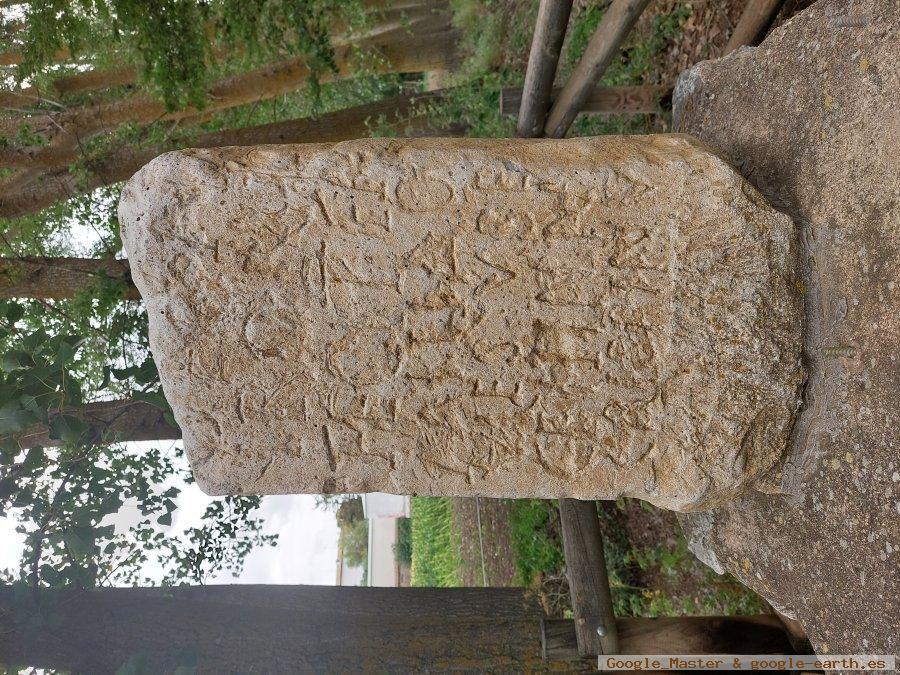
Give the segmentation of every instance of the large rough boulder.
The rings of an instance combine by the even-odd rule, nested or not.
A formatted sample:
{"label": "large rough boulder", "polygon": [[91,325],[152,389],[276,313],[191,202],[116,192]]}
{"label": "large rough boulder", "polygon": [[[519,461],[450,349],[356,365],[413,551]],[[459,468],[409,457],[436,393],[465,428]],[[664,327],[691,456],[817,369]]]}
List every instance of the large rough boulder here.
{"label": "large rough boulder", "polygon": [[676,128],[704,140],[724,156],[774,203],[792,217],[800,231],[805,312],[804,361],[810,374],[789,453],[765,481],[771,494],[754,493],[738,503],[682,520],[696,553],[714,567],[729,570],[784,611],[800,620],[820,653],[897,653],[900,630],[900,426],[900,145],[900,8],[895,0],[820,1],[772,33],[757,49],[744,49],[722,59],[699,64],[680,78],[674,98]]}
{"label": "large rough boulder", "polygon": [[676,510],[709,506],[731,498],[781,458],[799,399],[800,312],[793,227],[725,163],[685,136],[563,140],[364,140],[338,144],[197,150],[162,155],[136,174],[123,193],[120,216],[133,276],[149,311],[151,345],[198,481],[212,493],[340,492],[602,498],[633,495]]}

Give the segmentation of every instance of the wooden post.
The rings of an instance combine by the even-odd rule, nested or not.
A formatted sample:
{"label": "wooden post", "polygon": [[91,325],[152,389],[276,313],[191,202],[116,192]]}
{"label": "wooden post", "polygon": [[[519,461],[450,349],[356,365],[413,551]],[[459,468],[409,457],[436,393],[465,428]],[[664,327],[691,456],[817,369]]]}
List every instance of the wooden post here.
{"label": "wooden post", "polygon": [[595,502],[570,499],[559,499],[563,545],[573,609],[575,630],[581,656],[619,653],[617,626],[613,610],[599,521]]}
{"label": "wooden post", "polygon": [[538,137],[542,135],[552,87],[572,5],[572,0],[541,0],[532,41],[519,112],[517,128],[517,136],[525,138]]}
{"label": "wooden post", "polygon": [[648,4],[650,0],[615,0],[604,14],[600,24],[593,35],[583,55],[571,77],[554,103],[545,126],[545,135],[554,138],[562,138],[579,112],[599,79],[608,67],[620,46],[638,18]]}
{"label": "wooden post", "polygon": [[[579,113],[610,113],[614,114],[625,113],[657,113],[665,100],[671,93],[671,87],[656,85],[635,85],[637,86],[594,87]],[[523,98],[523,90],[515,87],[504,87],[501,92],[501,115],[515,115],[520,114]],[[561,88],[555,88],[550,99],[558,95]]]}
{"label": "wooden post", "polygon": [[758,44],[785,0],[749,0],[739,21],[724,50],[723,55],[727,55],[739,47]]}
{"label": "wooden post", "polygon": [[[797,653],[777,618],[771,615],[747,616],[648,618],[616,618],[620,654],[787,654]],[[574,661],[580,658],[577,643],[575,622],[569,619],[543,619],[541,626],[542,656],[549,661]]]}
{"label": "wooden post", "polygon": [[[596,508],[594,503],[568,499],[560,499],[563,543],[575,618],[578,649],[582,655],[617,652],[617,635]],[[551,0],[541,0],[521,101],[517,133],[518,137],[540,137],[544,130],[543,123],[550,98],[555,73],[568,19],[571,1],[555,2]],[[581,109],[588,92],[578,103],[578,107],[572,117]]]}

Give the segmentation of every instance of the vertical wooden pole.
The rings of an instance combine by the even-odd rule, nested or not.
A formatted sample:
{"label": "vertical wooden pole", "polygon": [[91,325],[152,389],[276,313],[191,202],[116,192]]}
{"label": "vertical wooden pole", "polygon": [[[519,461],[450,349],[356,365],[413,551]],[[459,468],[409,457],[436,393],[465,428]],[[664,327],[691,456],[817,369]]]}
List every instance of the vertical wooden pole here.
{"label": "vertical wooden pole", "polygon": [[[604,654],[618,653],[618,636],[612,605],[603,546],[595,503],[570,499],[560,499],[559,503],[562,526],[562,537],[574,613],[578,651],[583,657]],[[519,137],[541,137],[545,132],[544,122],[571,7],[571,0],[541,0],[519,111],[517,133]],[[571,116],[573,120],[593,88],[592,80]],[[641,11],[648,0],[642,0]]]}
{"label": "vertical wooden pole", "polygon": [[618,635],[613,609],[599,520],[595,502],[570,499],[559,499],[562,530],[562,536],[579,652],[583,656],[603,654],[615,654],[619,652]]}
{"label": "vertical wooden pole", "polygon": [[531,47],[519,112],[517,128],[517,136],[525,138],[540,137],[543,133],[544,125],[560,53],[566,30],[573,0],[541,0]]}
{"label": "vertical wooden pole", "polygon": [[649,4],[649,0],[614,0],[603,16],[573,74],[554,103],[545,126],[545,135],[554,138],[562,138],[590,95],[600,78],[608,67],[620,46],[645,8]]}
{"label": "vertical wooden pole", "polygon": [[785,0],[749,0],[740,19],[724,50],[723,56],[742,46],[757,45]]}

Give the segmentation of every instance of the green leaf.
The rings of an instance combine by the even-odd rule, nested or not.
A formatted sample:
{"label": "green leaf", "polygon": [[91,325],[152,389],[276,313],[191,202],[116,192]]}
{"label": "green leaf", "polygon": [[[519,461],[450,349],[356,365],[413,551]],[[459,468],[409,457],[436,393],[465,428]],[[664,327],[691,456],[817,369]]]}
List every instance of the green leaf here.
{"label": "green leaf", "polygon": [[11,324],[13,324],[20,320],[25,315],[25,308],[21,305],[10,301],[5,308],[5,312],[4,312],[6,320]]}
{"label": "green leaf", "polygon": [[167,526],[171,526],[172,522],[172,517],[171,512],[168,512],[157,518],[157,523],[161,525]]}
{"label": "green leaf", "polygon": [[108,525],[106,526],[96,528],[95,533],[96,538],[109,539],[115,536],[115,525]]}
{"label": "green leaf", "polygon": [[64,364],[70,361],[75,354],[76,348],[71,344],[67,342],[62,342],[59,347],[56,353],[56,364]]}
{"label": "green leaf", "polygon": [[89,427],[88,423],[81,419],[69,415],[61,414],[51,418],[49,425],[51,436],[62,440],[68,443],[74,443],[78,442]]}
{"label": "green leaf", "polygon": [[31,354],[22,350],[13,350],[5,353],[0,361],[0,368],[5,372],[11,372],[35,365]]}
{"label": "green leaf", "polygon": [[37,417],[32,411],[23,409],[15,402],[10,402],[0,407],[0,434],[9,434],[22,429],[38,421]]}
{"label": "green leaf", "polygon": [[38,446],[29,449],[23,464],[24,468],[33,469],[39,467],[45,462],[46,456],[43,448]]}
{"label": "green leaf", "polygon": [[1,443],[0,444],[0,464],[9,464],[13,463],[21,450],[20,449],[17,442],[13,438],[8,438]]}
{"label": "green leaf", "polygon": [[74,532],[68,532],[64,534],[63,539],[66,545],[73,555],[80,557],[89,554],[92,548],[89,542],[87,542]]}

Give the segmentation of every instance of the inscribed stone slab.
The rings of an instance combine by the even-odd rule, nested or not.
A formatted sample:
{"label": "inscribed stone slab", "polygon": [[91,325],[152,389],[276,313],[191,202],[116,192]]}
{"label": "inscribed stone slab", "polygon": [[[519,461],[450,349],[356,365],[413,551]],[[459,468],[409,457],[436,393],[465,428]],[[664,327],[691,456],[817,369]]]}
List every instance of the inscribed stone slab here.
{"label": "inscribed stone slab", "polygon": [[800,325],[792,225],[725,163],[686,136],[650,136],[557,140],[363,140],[338,144],[190,150],[162,155],[137,173],[124,191],[119,212],[133,275],[149,310],[151,346],[199,483],[211,493],[388,492],[419,494],[602,498],[632,495],[673,509],[689,509],[728,500],[781,458],[798,401]]}

